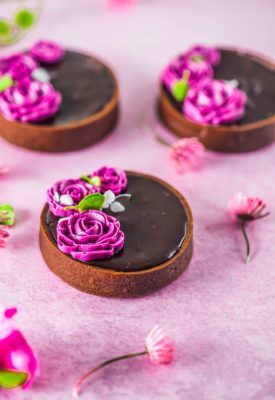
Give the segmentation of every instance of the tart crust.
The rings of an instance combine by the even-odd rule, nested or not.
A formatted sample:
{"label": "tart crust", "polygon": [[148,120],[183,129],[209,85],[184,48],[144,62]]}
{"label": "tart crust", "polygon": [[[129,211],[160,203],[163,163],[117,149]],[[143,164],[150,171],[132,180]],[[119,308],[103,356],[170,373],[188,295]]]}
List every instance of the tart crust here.
{"label": "tart crust", "polygon": [[[218,126],[203,126],[188,120],[173,106],[164,90],[160,84],[159,111],[159,115],[164,124],[179,137],[196,137],[209,149],[222,152],[247,152],[256,150],[271,144],[275,138],[275,110],[273,115],[265,119],[255,122],[242,125]],[[262,64],[275,72],[275,64],[261,56],[256,55],[249,52],[241,51],[238,48],[237,52],[244,55],[252,60]],[[236,51],[236,49],[223,48],[229,50]]]}
{"label": "tart crust", "polygon": [[187,228],[185,238],[178,252],[170,259],[164,263],[146,270],[131,272],[120,272],[109,269],[89,265],[74,259],[60,251],[53,239],[46,225],[45,219],[48,208],[47,203],[43,208],[40,221],[40,247],[44,259],[51,271],[68,284],[81,291],[91,294],[108,297],[121,297],[119,298],[142,296],[166,286],[179,277],[187,267],[192,257],[193,243],[193,219],[190,207],[185,199],[180,193],[167,183],[159,179],[152,176],[127,171],[127,174],[136,175],[154,180],[166,187],[177,196],[186,212],[187,218]]}
{"label": "tart crust", "polygon": [[104,66],[112,77],[115,85],[114,92],[111,98],[100,111],[88,117],[74,123],[70,123],[62,125],[32,124],[27,124],[15,121],[9,121],[0,114],[0,135],[9,142],[18,146],[31,150],[47,152],[63,152],[72,151],[87,147],[95,143],[108,135],[115,126],[118,119],[119,111],[119,88],[117,80],[112,70],[108,66],[98,59],[92,56],[92,59]]}

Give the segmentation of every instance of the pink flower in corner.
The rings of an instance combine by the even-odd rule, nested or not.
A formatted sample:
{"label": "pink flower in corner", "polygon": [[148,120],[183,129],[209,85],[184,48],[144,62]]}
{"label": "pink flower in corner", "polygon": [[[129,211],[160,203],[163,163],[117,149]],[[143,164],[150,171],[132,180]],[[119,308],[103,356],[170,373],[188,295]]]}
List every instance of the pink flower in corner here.
{"label": "pink flower in corner", "polygon": [[246,262],[248,263],[250,259],[250,244],[246,230],[246,224],[251,221],[263,218],[269,215],[269,212],[265,212],[266,206],[263,200],[257,197],[250,197],[240,193],[234,197],[229,203],[229,210],[232,217],[240,221],[241,225],[242,232],[246,243]]}
{"label": "pink flower in corner", "polygon": [[170,151],[170,157],[176,168],[177,172],[184,173],[190,170],[196,169],[201,166],[205,155],[205,149],[202,143],[196,138],[185,138],[181,139],[173,144]]}
{"label": "pink flower in corner", "polygon": [[0,176],[4,175],[9,172],[9,168],[5,163],[0,160]]}
{"label": "pink flower in corner", "polygon": [[25,389],[31,384],[38,372],[38,362],[32,349],[20,331],[16,327],[11,320],[17,311],[16,308],[6,309],[0,304],[0,370],[7,370],[17,372],[23,372],[28,374],[28,376],[22,387]]}
{"label": "pink flower in corner", "polygon": [[169,363],[173,360],[174,356],[174,346],[173,341],[169,338],[163,333],[162,329],[157,326],[155,326],[150,332],[147,337],[145,341],[146,346],[146,350],[148,354],[151,361],[155,364],[164,364]]}

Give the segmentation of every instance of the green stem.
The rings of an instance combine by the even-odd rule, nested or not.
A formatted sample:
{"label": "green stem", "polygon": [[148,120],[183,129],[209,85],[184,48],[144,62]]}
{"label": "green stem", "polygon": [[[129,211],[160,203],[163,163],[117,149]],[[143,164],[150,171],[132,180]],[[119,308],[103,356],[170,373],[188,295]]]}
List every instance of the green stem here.
{"label": "green stem", "polygon": [[250,244],[246,230],[246,222],[248,221],[242,220],[241,225],[242,231],[246,244],[246,263],[248,264],[250,260]]}
{"label": "green stem", "polygon": [[81,390],[81,388],[85,380],[87,379],[93,374],[106,366],[111,364],[122,360],[146,355],[147,351],[137,353],[129,354],[113,358],[102,363],[98,365],[98,366],[87,372],[79,378],[76,382],[73,387],[73,398],[78,399],[79,394]]}
{"label": "green stem", "polygon": [[167,147],[171,147],[171,146],[167,141],[160,137],[161,136],[156,135],[155,137],[158,142],[166,146]]}

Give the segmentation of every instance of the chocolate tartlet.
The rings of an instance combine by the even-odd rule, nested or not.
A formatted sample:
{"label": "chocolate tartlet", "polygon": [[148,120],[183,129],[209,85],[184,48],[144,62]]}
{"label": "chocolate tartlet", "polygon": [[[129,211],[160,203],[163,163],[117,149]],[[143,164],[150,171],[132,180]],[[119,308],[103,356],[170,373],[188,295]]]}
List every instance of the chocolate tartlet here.
{"label": "chocolate tartlet", "polygon": [[273,142],[275,137],[275,65],[271,62],[261,57],[245,51],[230,49],[219,49],[221,57],[220,64],[213,67],[214,71],[214,79],[230,81],[234,80],[238,82],[238,88],[245,92],[247,97],[247,101],[245,111],[243,118],[237,121],[217,126],[209,125],[202,125],[186,118],[182,111],[182,102],[178,102],[171,94],[163,84],[161,84],[160,91],[159,111],[161,119],[168,128],[181,137],[198,137],[206,147],[213,150],[227,152],[241,152],[252,151],[263,147]]}
{"label": "chocolate tartlet", "polygon": [[179,277],[191,261],[192,251],[193,221],[190,208],[183,196],[172,187],[161,180],[151,176],[127,171],[127,193],[131,194],[130,200],[122,197],[121,201],[126,209],[122,212],[115,213],[110,210],[105,211],[108,215],[118,219],[121,229],[125,236],[124,248],[108,259],[94,260],[85,262],[74,259],[71,255],[62,253],[57,245],[57,225],[60,218],[51,212],[47,203],[44,207],[41,215],[40,236],[40,243],[42,254],[49,268],[58,276],[72,286],[86,293],[109,297],[128,297],[141,296],[164,287]]}
{"label": "chocolate tartlet", "polygon": [[110,68],[94,57],[73,51],[67,50],[62,60],[54,65],[41,64],[51,78],[51,83],[62,95],[61,107],[55,116],[42,122],[32,123],[23,123],[19,121],[9,121],[0,115],[0,133],[3,138],[12,143],[28,149],[51,152],[60,152],[71,151],[86,147],[96,142],[108,134],[114,127],[117,121],[119,96],[118,84],[114,75]]}

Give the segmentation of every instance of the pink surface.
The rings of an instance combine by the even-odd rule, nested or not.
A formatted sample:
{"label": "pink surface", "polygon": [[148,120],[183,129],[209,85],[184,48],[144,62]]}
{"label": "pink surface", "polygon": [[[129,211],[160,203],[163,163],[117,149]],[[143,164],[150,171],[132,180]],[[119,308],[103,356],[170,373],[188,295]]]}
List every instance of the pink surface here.
{"label": "pink surface", "polygon": [[[141,115],[152,121],[157,87],[157,75],[169,58],[189,45],[198,42],[236,45],[262,52],[275,59],[274,19],[275,5],[274,0],[254,1],[143,0],[141,4],[129,11],[105,11],[102,0],[70,1],[47,1],[40,24],[19,47],[24,47],[40,37],[54,39],[71,46],[94,52],[110,62],[117,72],[121,84],[122,98],[122,114],[118,128],[110,137],[90,149],[63,155],[42,154],[25,151],[1,141],[0,156],[11,165],[10,177],[1,180],[0,187],[1,202],[11,202],[17,210],[17,224],[6,249],[1,251],[0,301],[8,306],[19,306],[17,321],[39,354],[42,373],[28,392],[0,392],[0,399],[31,400],[66,400],[70,398],[70,386],[79,374],[108,357],[142,349],[144,338],[156,321],[176,340],[176,361],[170,366],[154,366],[140,359],[122,362],[100,372],[84,394],[82,399],[205,400],[270,400],[274,398],[275,334],[274,206],[275,202],[274,177],[275,147],[244,155],[227,155],[208,153],[205,165],[201,171],[183,176],[176,175],[166,161],[167,150],[152,139],[148,129],[141,129]],[[171,183],[185,195],[192,207],[195,219],[195,253],[190,267],[182,277],[165,289],[145,298],[130,300],[106,299],[85,295],[64,284],[49,272],[39,252],[38,239],[39,212],[44,202],[46,189],[58,178],[74,177],[89,172],[104,164],[155,174]],[[239,230],[229,221],[226,210],[228,200],[240,190],[265,199],[272,213],[270,217],[249,227],[252,249],[252,261],[248,266],[244,264],[244,244]]]}

